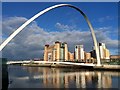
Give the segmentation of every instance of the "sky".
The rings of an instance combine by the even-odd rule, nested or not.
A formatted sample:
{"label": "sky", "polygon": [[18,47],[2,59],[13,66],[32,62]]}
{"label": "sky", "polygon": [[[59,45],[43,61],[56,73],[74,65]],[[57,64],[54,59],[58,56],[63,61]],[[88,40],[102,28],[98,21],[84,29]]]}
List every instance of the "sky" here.
{"label": "sky", "polygon": [[[2,53],[3,57],[6,57],[10,59],[22,59],[39,58],[43,58],[44,46],[46,44],[50,44],[50,45],[54,44],[54,42],[58,40],[62,42],[66,42],[68,43],[68,47],[70,52],[74,52],[74,49],[75,45],[82,44],[84,45],[84,50],[88,53],[91,49],[92,51],[93,42],[89,28],[85,20],[81,14],[77,11],[76,10],[69,7],[61,7],[52,10],[48,12],[36,19],[30,24],[7,45],[4,49]],[[114,55],[118,54],[118,3],[116,2],[70,2],[20,2],[3,2],[2,5],[2,32],[1,36],[3,41],[14,31],[26,21],[39,12],[51,6],[56,4],[60,4],[64,3],[71,4],[81,9],[88,17],[95,31],[96,36],[98,42],[102,42],[106,44],[106,46],[110,51],[110,53]]]}

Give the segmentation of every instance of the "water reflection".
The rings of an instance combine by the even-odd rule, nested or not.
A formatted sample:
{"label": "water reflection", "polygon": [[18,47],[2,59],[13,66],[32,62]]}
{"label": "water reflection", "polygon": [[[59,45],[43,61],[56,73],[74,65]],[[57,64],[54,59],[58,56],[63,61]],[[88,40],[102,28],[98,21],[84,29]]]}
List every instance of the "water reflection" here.
{"label": "water reflection", "polygon": [[[12,78],[10,79],[16,80],[17,78],[17,83],[20,82],[25,81],[24,83],[26,86],[26,88],[30,88],[31,84],[32,86],[32,88],[118,88],[118,81],[120,74],[119,72],[102,71],[94,71],[80,70],[66,69],[54,68],[32,67],[23,67],[21,66],[17,68],[24,70],[23,71],[27,74],[21,77],[20,76],[20,75],[17,76],[13,73],[17,73],[17,71],[14,71],[14,66],[13,66],[11,67],[13,71],[9,73],[11,74],[9,75]],[[15,85],[12,85],[8,86],[14,88]],[[21,87],[20,85],[19,88]],[[118,79],[115,79],[116,78]],[[24,87],[25,89],[25,86]]]}

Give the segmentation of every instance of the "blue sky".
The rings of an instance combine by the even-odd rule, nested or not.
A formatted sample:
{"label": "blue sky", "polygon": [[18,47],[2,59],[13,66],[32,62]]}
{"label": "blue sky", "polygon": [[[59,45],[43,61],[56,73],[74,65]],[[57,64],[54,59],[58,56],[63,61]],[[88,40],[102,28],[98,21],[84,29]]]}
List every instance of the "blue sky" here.
{"label": "blue sky", "polygon": [[[105,34],[106,40],[101,39],[100,36],[97,37],[99,42],[103,41],[103,42],[105,41],[108,46],[108,48],[112,53],[113,54],[117,54],[117,45],[116,47],[112,47],[112,45],[115,45],[112,42],[116,43],[118,38],[118,33],[117,35],[118,29],[118,3],[116,2],[101,2],[97,3],[93,2],[87,3],[89,2],[76,2],[72,3],[68,2],[63,2],[64,3],[71,4],[78,7],[79,8],[87,15],[93,26],[93,27],[97,33]],[[59,8],[58,8],[48,12],[37,19],[35,20],[35,24],[33,24],[37,26],[37,28],[41,28],[44,31],[48,33],[52,33],[54,36],[55,32],[67,33],[70,32],[69,30],[73,31],[73,35],[74,33],[74,31],[82,32],[87,32],[88,34],[89,29],[87,24],[82,15],[80,15],[80,13],[75,10],[68,7],[61,7]],[[59,2],[38,2],[40,3],[34,2],[36,3],[31,2],[25,3],[26,2],[21,3],[19,2],[13,3],[11,2],[5,3],[6,2],[2,3],[2,12],[3,22],[7,22],[7,18],[9,21],[12,17],[13,21],[14,21],[16,17],[21,19],[22,18],[23,22],[20,23],[14,27],[13,26],[11,27],[13,28],[17,28],[26,21],[23,20],[23,18],[28,19],[30,18],[42,10],[53,5],[62,3],[62,2],[58,3]],[[3,30],[4,35],[3,36],[4,39],[9,36],[11,32],[10,32],[8,28],[10,28],[11,26],[9,23],[8,25],[10,25],[6,30]],[[68,43],[71,45],[74,45],[73,43],[71,44],[68,39],[67,39]],[[79,41],[78,41],[74,43],[77,44],[78,44]],[[18,51],[14,51],[14,53],[16,52],[20,52]],[[7,56],[9,57],[10,56],[6,54],[6,56]],[[107,41],[107,40],[111,42],[110,43],[108,42]],[[69,46],[72,47],[74,48],[74,46]],[[51,38],[55,38],[57,37],[53,37]],[[50,42],[50,43],[54,41],[54,40]],[[38,32],[34,33],[37,34],[37,33]],[[7,51],[7,50],[8,49],[4,50]],[[30,25],[32,25],[31,23]],[[6,25],[5,27],[7,27]],[[7,35],[6,33],[7,31]],[[73,51],[72,49],[71,51]],[[72,38],[72,35],[71,36]]]}
{"label": "blue sky", "polygon": [[[74,5],[82,9],[89,18],[93,24],[95,23],[94,28],[95,26],[95,28],[103,26],[111,26],[116,28],[117,26],[118,7],[117,2],[113,3],[114,2],[110,3],[111,2],[107,3],[101,3],[103,2],[96,3],[92,2],[88,3],[82,3],[84,2],[77,3],[73,2],[75,3],[68,3]],[[46,14],[40,17],[35,21],[37,21],[40,26],[41,24],[41,26],[46,28],[46,27],[48,24],[51,28],[53,26],[55,22],[60,21],[65,23],[66,24],[73,24],[70,22],[70,18],[71,19],[75,20],[77,16],[77,19],[75,24],[77,24],[77,26],[81,27],[85,27],[86,29],[86,24],[84,25],[83,23],[85,22],[81,15],[80,16],[78,11],[77,13],[74,9],[67,8],[61,7],[63,8],[59,8],[49,12]],[[35,14],[44,9],[48,7],[54,5],[59,3],[54,3],[50,2],[46,3],[40,3],[34,2],[36,3],[31,2],[27,3],[23,2],[25,3],[16,2],[18,3],[14,3],[10,2],[12,3],[3,3],[3,16],[7,17],[16,16],[25,17],[29,19],[31,17]],[[93,21],[100,19],[98,18],[105,18],[106,16],[110,16],[110,18],[114,18],[113,21],[105,20],[104,22],[100,23],[96,23]],[[46,23],[46,18],[47,20],[47,22],[51,22],[50,26],[48,23],[47,25],[43,24]],[[81,24],[82,22],[82,26],[78,26]],[[52,18],[53,17],[55,18]]]}

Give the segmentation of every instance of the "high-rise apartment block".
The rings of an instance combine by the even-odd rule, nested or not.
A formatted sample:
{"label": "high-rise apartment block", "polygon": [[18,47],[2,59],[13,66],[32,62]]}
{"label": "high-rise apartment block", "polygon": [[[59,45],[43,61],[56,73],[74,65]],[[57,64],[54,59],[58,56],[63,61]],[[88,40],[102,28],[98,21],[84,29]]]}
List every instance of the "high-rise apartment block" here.
{"label": "high-rise apartment block", "polygon": [[[98,45],[99,49],[100,59],[110,59],[110,53],[108,49],[106,47],[105,43],[99,43]],[[95,60],[96,56],[95,49],[93,46],[93,50],[89,53],[91,53],[91,58],[92,56]]]}
{"label": "high-rise apartment block", "polygon": [[57,41],[56,40],[55,45],[50,45],[52,46],[48,45],[45,45],[44,54],[44,61],[64,61],[68,60],[68,50],[67,43],[62,43]]}
{"label": "high-rise apartment block", "polygon": [[85,58],[84,54],[84,50],[83,45],[76,45],[75,48],[75,60],[84,60],[84,56]]}
{"label": "high-rise apartment block", "polygon": [[110,53],[108,49],[106,47],[105,43],[99,43],[99,47],[100,57],[102,59],[110,59]]}
{"label": "high-rise apartment block", "polygon": [[[89,52],[85,52],[84,49],[83,45],[77,45],[76,44],[74,53],[69,52],[68,49],[67,43],[64,42],[64,43],[57,41],[56,41],[54,45],[45,45],[44,54],[44,61],[82,61],[91,60],[95,60],[96,58],[96,54],[95,49],[93,46],[93,50]],[[99,47],[98,45],[100,54],[100,59],[110,59],[110,53],[108,49],[107,49],[105,44],[103,43],[99,43]]]}

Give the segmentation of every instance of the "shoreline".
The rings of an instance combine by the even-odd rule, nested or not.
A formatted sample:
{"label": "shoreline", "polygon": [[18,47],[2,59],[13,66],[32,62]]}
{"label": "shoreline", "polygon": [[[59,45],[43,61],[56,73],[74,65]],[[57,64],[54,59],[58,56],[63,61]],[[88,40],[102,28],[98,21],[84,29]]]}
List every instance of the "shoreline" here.
{"label": "shoreline", "polygon": [[15,64],[13,65],[18,65],[32,67],[44,67],[57,68],[63,68],[76,69],[83,69],[94,70],[105,71],[103,70],[108,71],[120,71],[120,65],[109,65],[95,66],[84,66],[72,65],[58,64]]}

